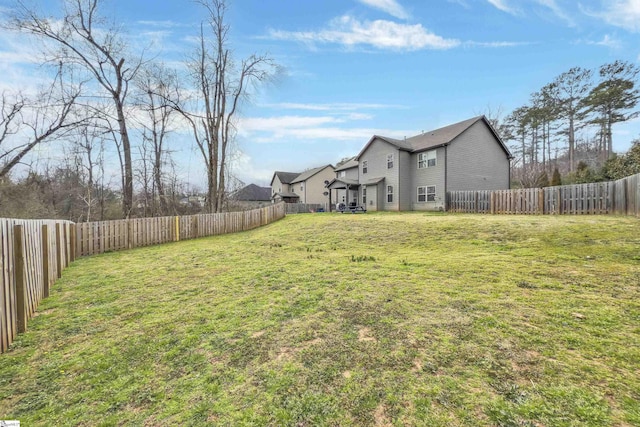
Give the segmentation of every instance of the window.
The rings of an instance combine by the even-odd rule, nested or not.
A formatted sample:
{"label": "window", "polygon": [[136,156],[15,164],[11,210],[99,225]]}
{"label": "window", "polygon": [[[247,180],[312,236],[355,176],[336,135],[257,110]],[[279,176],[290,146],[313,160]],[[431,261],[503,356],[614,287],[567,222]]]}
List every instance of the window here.
{"label": "window", "polygon": [[430,202],[435,202],[436,200],[436,186],[427,186],[426,191],[427,197],[427,201]]}
{"label": "window", "polygon": [[435,167],[437,162],[436,161],[436,150],[432,150],[427,152],[421,153],[419,153],[418,158],[418,169],[430,167]]}
{"label": "window", "polygon": [[393,186],[387,186],[387,201],[388,203],[392,203],[393,201]]}
{"label": "window", "polygon": [[420,202],[426,202],[426,187],[424,186],[420,186],[418,187],[417,188],[417,201]]}
{"label": "window", "polygon": [[417,202],[436,202],[436,186],[418,186],[417,189]]}
{"label": "window", "polygon": [[302,182],[300,185],[300,191],[303,191],[304,189],[304,185]]}
{"label": "window", "polygon": [[367,173],[368,167],[368,163],[367,161],[363,161],[362,164],[362,173],[365,174]]}
{"label": "window", "polygon": [[339,177],[340,176],[342,178],[346,176],[346,171],[340,171]]}
{"label": "window", "polygon": [[362,204],[365,205],[366,205],[366,187],[363,187],[362,190]]}
{"label": "window", "polygon": [[394,156],[393,152],[392,154],[387,154],[387,168],[389,169],[393,168]]}

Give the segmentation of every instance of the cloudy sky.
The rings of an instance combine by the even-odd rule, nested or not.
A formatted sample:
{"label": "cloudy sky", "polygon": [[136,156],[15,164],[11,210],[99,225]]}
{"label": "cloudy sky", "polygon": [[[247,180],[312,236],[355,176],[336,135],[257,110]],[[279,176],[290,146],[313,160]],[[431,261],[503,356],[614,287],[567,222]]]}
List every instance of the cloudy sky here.
{"label": "cloudy sky", "polygon": [[[527,102],[529,95],[574,65],[592,69],[618,58],[636,63],[640,62],[640,0],[426,0],[333,0],[311,1],[289,0],[230,0],[229,21],[234,52],[239,58],[253,52],[270,54],[284,69],[274,83],[260,89],[251,102],[243,107],[237,143],[242,154],[237,162],[237,176],[247,183],[268,184],[274,170],[300,171],[356,154],[374,133],[400,138],[499,109],[505,114]],[[116,19],[127,34],[133,50],[146,47],[148,53],[170,64],[178,64],[188,56],[203,13],[194,2],[187,0],[106,0],[103,13]],[[34,66],[37,61],[36,47],[17,36],[3,31],[0,35],[0,89],[35,88],[43,70]],[[188,135],[175,133],[171,142],[182,177],[196,183],[202,178],[201,162]],[[637,121],[614,128],[614,150],[627,151],[631,140],[640,136],[640,125]],[[58,1],[35,2],[55,14]],[[13,1],[0,0],[0,13],[5,16]]]}

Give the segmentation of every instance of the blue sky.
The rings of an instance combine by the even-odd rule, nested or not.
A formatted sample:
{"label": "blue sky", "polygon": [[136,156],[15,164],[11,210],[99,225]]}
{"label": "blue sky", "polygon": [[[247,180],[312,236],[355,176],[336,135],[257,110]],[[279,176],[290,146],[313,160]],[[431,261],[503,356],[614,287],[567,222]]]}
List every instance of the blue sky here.
{"label": "blue sky", "polygon": [[[312,1],[288,0],[230,0],[228,19],[234,51],[239,59],[253,52],[270,54],[284,69],[275,82],[258,90],[250,104],[243,105],[237,144],[241,154],[236,162],[236,175],[246,183],[268,184],[274,170],[300,171],[355,155],[374,133],[400,138],[500,109],[505,114],[527,102],[529,95],[574,65],[591,69],[620,58],[637,64],[640,58],[640,0],[577,1],[551,0],[333,0]],[[103,12],[118,19],[130,38],[132,51],[146,45],[149,53],[169,63],[180,64],[189,53],[203,13],[192,1],[107,0]],[[4,33],[0,35],[0,88],[30,86],[42,71],[33,67],[35,49],[14,35]],[[171,140],[181,177],[201,185],[203,169],[188,134],[176,132]],[[636,121],[614,127],[614,150],[627,151],[631,140],[640,136],[640,122]],[[12,6],[10,1],[0,0],[0,12]],[[49,0],[47,8],[58,3]]]}

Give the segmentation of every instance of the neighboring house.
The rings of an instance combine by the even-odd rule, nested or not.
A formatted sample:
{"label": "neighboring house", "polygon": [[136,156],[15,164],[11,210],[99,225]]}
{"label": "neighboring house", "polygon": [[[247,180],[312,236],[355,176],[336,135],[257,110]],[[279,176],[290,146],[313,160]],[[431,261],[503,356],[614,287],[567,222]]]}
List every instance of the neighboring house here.
{"label": "neighboring house", "polygon": [[[400,211],[413,210],[445,210],[446,192],[460,190],[485,190],[508,189],[510,184],[510,167],[511,153],[484,115],[467,120],[401,140],[374,135],[354,159],[338,168],[336,177],[327,188],[341,191],[348,204],[355,202],[371,211],[380,210]],[[357,162],[357,171],[353,168]]]}
{"label": "neighboring house", "polygon": [[[325,186],[335,177],[335,171],[333,166],[329,164],[298,173],[275,171],[271,181],[271,197],[274,202],[283,201],[288,203],[324,204],[329,203],[330,199],[329,190]],[[335,192],[330,195],[335,197]]]}
{"label": "neighboring house", "polygon": [[309,204],[324,204],[329,203],[329,191],[326,187],[329,182],[335,177],[335,170],[333,166],[329,164],[302,172],[291,182],[292,189],[299,197],[299,202]]}
{"label": "neighboring house", "polygon": [[273,176],[271,182],[271,199],[276,202],[281,201],[288,203],[295,203],[299,202],[299,197],[293,190],[292,181],[301,174],[297,172],[288,172],[276,171]]}
{"label": "neighboring house", "polygon": [[250,184],[231,194],[229,199],[229,203],[233,208],[242,209],[250,209],[263,207],[271,204],[271,187],[261,187],[255,184]]}

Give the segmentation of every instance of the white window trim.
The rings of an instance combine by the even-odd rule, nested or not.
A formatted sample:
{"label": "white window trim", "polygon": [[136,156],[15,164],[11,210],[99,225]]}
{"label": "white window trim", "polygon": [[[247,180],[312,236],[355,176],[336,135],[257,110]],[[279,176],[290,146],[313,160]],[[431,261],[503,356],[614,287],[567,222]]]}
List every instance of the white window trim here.
{"label": "white window trim", "polygon": [[[417,165],[418,169],[423,169],[437,166],[437,150],[430,150],[418,154],[418,160]],[[430,166],[429,163],[430,159],[434,161],[434,164]],[[422,162],[425,165],[421,165]]]}
{"label": "white window trim", "polygon": [[387,169],[392,169],[394,165],[394,155],[395,154],[391,153],[387,155]]}
{"label": "white window trim", "polygon": [[362,173],[365,174],[368,172],[368,160],[367,162],[366,160],[362,162]]}
{"label": "white window trim", "polygon": [[[418,186],[417,189],[417,199],[416,199],[418,203],[432,203],[436,201],[436,197],[437,191],[436,185],[427,185],[425,186]],[[433,195],[433,200],[429,200],[429,195]],[[424,193],[420,194],[420,189],[424,189]],[[420,196],[424,196],[424,200],[420,201]],[[433,188],[433,192],[429,192],[429,188]]]}
{"label": "white window trim", "polygon": [[[393,186],[389,185],[387,187],[387,203],[393,203],[393,197],[394,193]],[[389,198],[391,195],[391,200],[389,200]]]}

